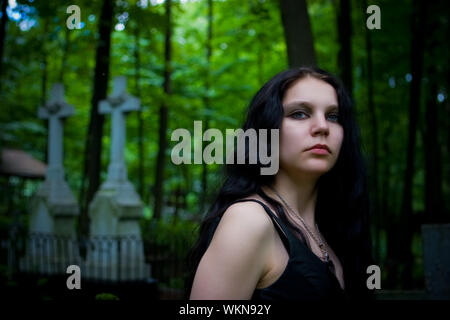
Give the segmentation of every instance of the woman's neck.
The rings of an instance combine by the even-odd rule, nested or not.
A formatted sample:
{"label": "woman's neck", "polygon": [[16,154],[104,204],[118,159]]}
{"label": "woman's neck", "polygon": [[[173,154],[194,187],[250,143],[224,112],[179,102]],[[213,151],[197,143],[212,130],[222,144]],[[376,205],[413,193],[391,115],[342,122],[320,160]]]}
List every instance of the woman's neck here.
{"label": "woman's neck", "polygon": [[[282,170],[280,169],[275,178],[275,182],[272,186],[290,207],[305,220],[309,227],[315,228],[315,209],[317,194],[316,184],[319,177],[304,176],[298,177],[300,176],[293,177],[287,174]],[[279,200],[277,196],[270,190],[269,192],[275,199]]]}

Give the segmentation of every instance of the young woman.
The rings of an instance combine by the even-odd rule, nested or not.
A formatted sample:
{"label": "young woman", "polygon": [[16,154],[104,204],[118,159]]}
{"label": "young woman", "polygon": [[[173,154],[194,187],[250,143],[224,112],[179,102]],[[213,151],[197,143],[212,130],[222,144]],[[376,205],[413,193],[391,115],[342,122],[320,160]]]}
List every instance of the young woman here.
{"label": "young woman", "polygon": [[[366,187],[366,171],[360,147],[360,134],[356,124],[350,99],[340,82],[333,75],[317,68],[298,68],[279,73],[264,85],[252,99],[243,129],[279,129],[279,171],[274,175],[260,175],[260,168],[264,166],[259,160],[257,164],[235,164],[226,166],[226,178],[215,201],[201,224],[199,237],[189,256],[190,274],[187,280],[187,296],[191,299],[253,299],[278,300],[371,298],[371,293],[366,286],[366,268],[372,264],[369,222],[369,199]],[[266,149],[271,150],[271,144],[276,142],[270,140]]]}

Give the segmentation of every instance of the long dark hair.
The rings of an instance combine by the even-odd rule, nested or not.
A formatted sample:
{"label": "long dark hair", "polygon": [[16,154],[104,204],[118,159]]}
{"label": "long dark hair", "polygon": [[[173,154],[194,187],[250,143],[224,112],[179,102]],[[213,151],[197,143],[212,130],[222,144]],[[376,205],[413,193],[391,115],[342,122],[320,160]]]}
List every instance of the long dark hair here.
{"label": "long dark hair", "polygon": [[[282,102],[285,92],[296,80],[309,76],[322,80],[334,87],[338,98],[339,110],[338,122],[342,125],[344,133],[343,141],[337,162],[332,169],[320,177],[317,183],[318,192],[316,207],[316,220],[321,232],[342,263],[346,291],[349,296],[358,299],[371,297],[371,291],[366,288],[366,268],[373,263],[371,252],[372,248],[369,224],[369,198],[367,188],[367,172],[360,144],[360,132],[356,122],[351,100],[341,82],[331,74],[318,68],[304,67],[280,72],[268,81],[256,94],[249,105],[246,119],[242,129],[280,129],[284,113]],[[274,175],[260,175],[260,168],[263,167],[258,158],[257,164],[249,164],[248,144],[246,144],[245,164],[226,164],[225,169],[225,180],[216,198],[207,212],[200,226],[198,239],[187,256],[188,273],[186,280],[186,298],[189,297],[195,273],[199,263],[209,244],[210,239],[220,218],[233,201],[257,194],[270,204],[276,211],[279,218],[305,242],[305,238],[301,230],[288,219],[280,202],[270,197],[262,190],[261,186],[270,186],[274,180]],[[267,150],[271,150],[269,140]]]}

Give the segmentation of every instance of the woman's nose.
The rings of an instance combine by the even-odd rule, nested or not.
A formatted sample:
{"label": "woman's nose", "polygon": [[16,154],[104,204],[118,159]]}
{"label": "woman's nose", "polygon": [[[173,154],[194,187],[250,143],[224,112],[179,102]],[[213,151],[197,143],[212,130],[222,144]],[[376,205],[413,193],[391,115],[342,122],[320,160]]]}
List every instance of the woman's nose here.
{"label": "woman's nose", "polygon": [[322,134],[328,135],[329,133],[329,125],[327,121],[326,120],[324,115],[318,115],[314,117],[312,125],[312,133],[313,135]]}

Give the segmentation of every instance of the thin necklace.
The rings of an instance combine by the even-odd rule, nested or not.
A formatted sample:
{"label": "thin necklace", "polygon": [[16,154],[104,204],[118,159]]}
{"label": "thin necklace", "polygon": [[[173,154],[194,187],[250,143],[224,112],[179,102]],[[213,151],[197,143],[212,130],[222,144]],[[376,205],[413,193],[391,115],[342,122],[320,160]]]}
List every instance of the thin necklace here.
{"label": "thin necklace", "polygon": [[[294,215],[299,217],[304,226],[307,231],[318,245],[323,255],[322,259],[321,257],[320,259],[325,262],[328,263],[330,259],[329,260],[329,255],[326,249],[324,244],[321,240],[320,238],[316,237],[313,233],[308,227],[306,223],[303,218],[292,209],[280,195],[274,188],[270,187],[273,192],[278,196],[283,203]],[[317,230],[319,230],[318,227],[317,222],[316,225]]]}

